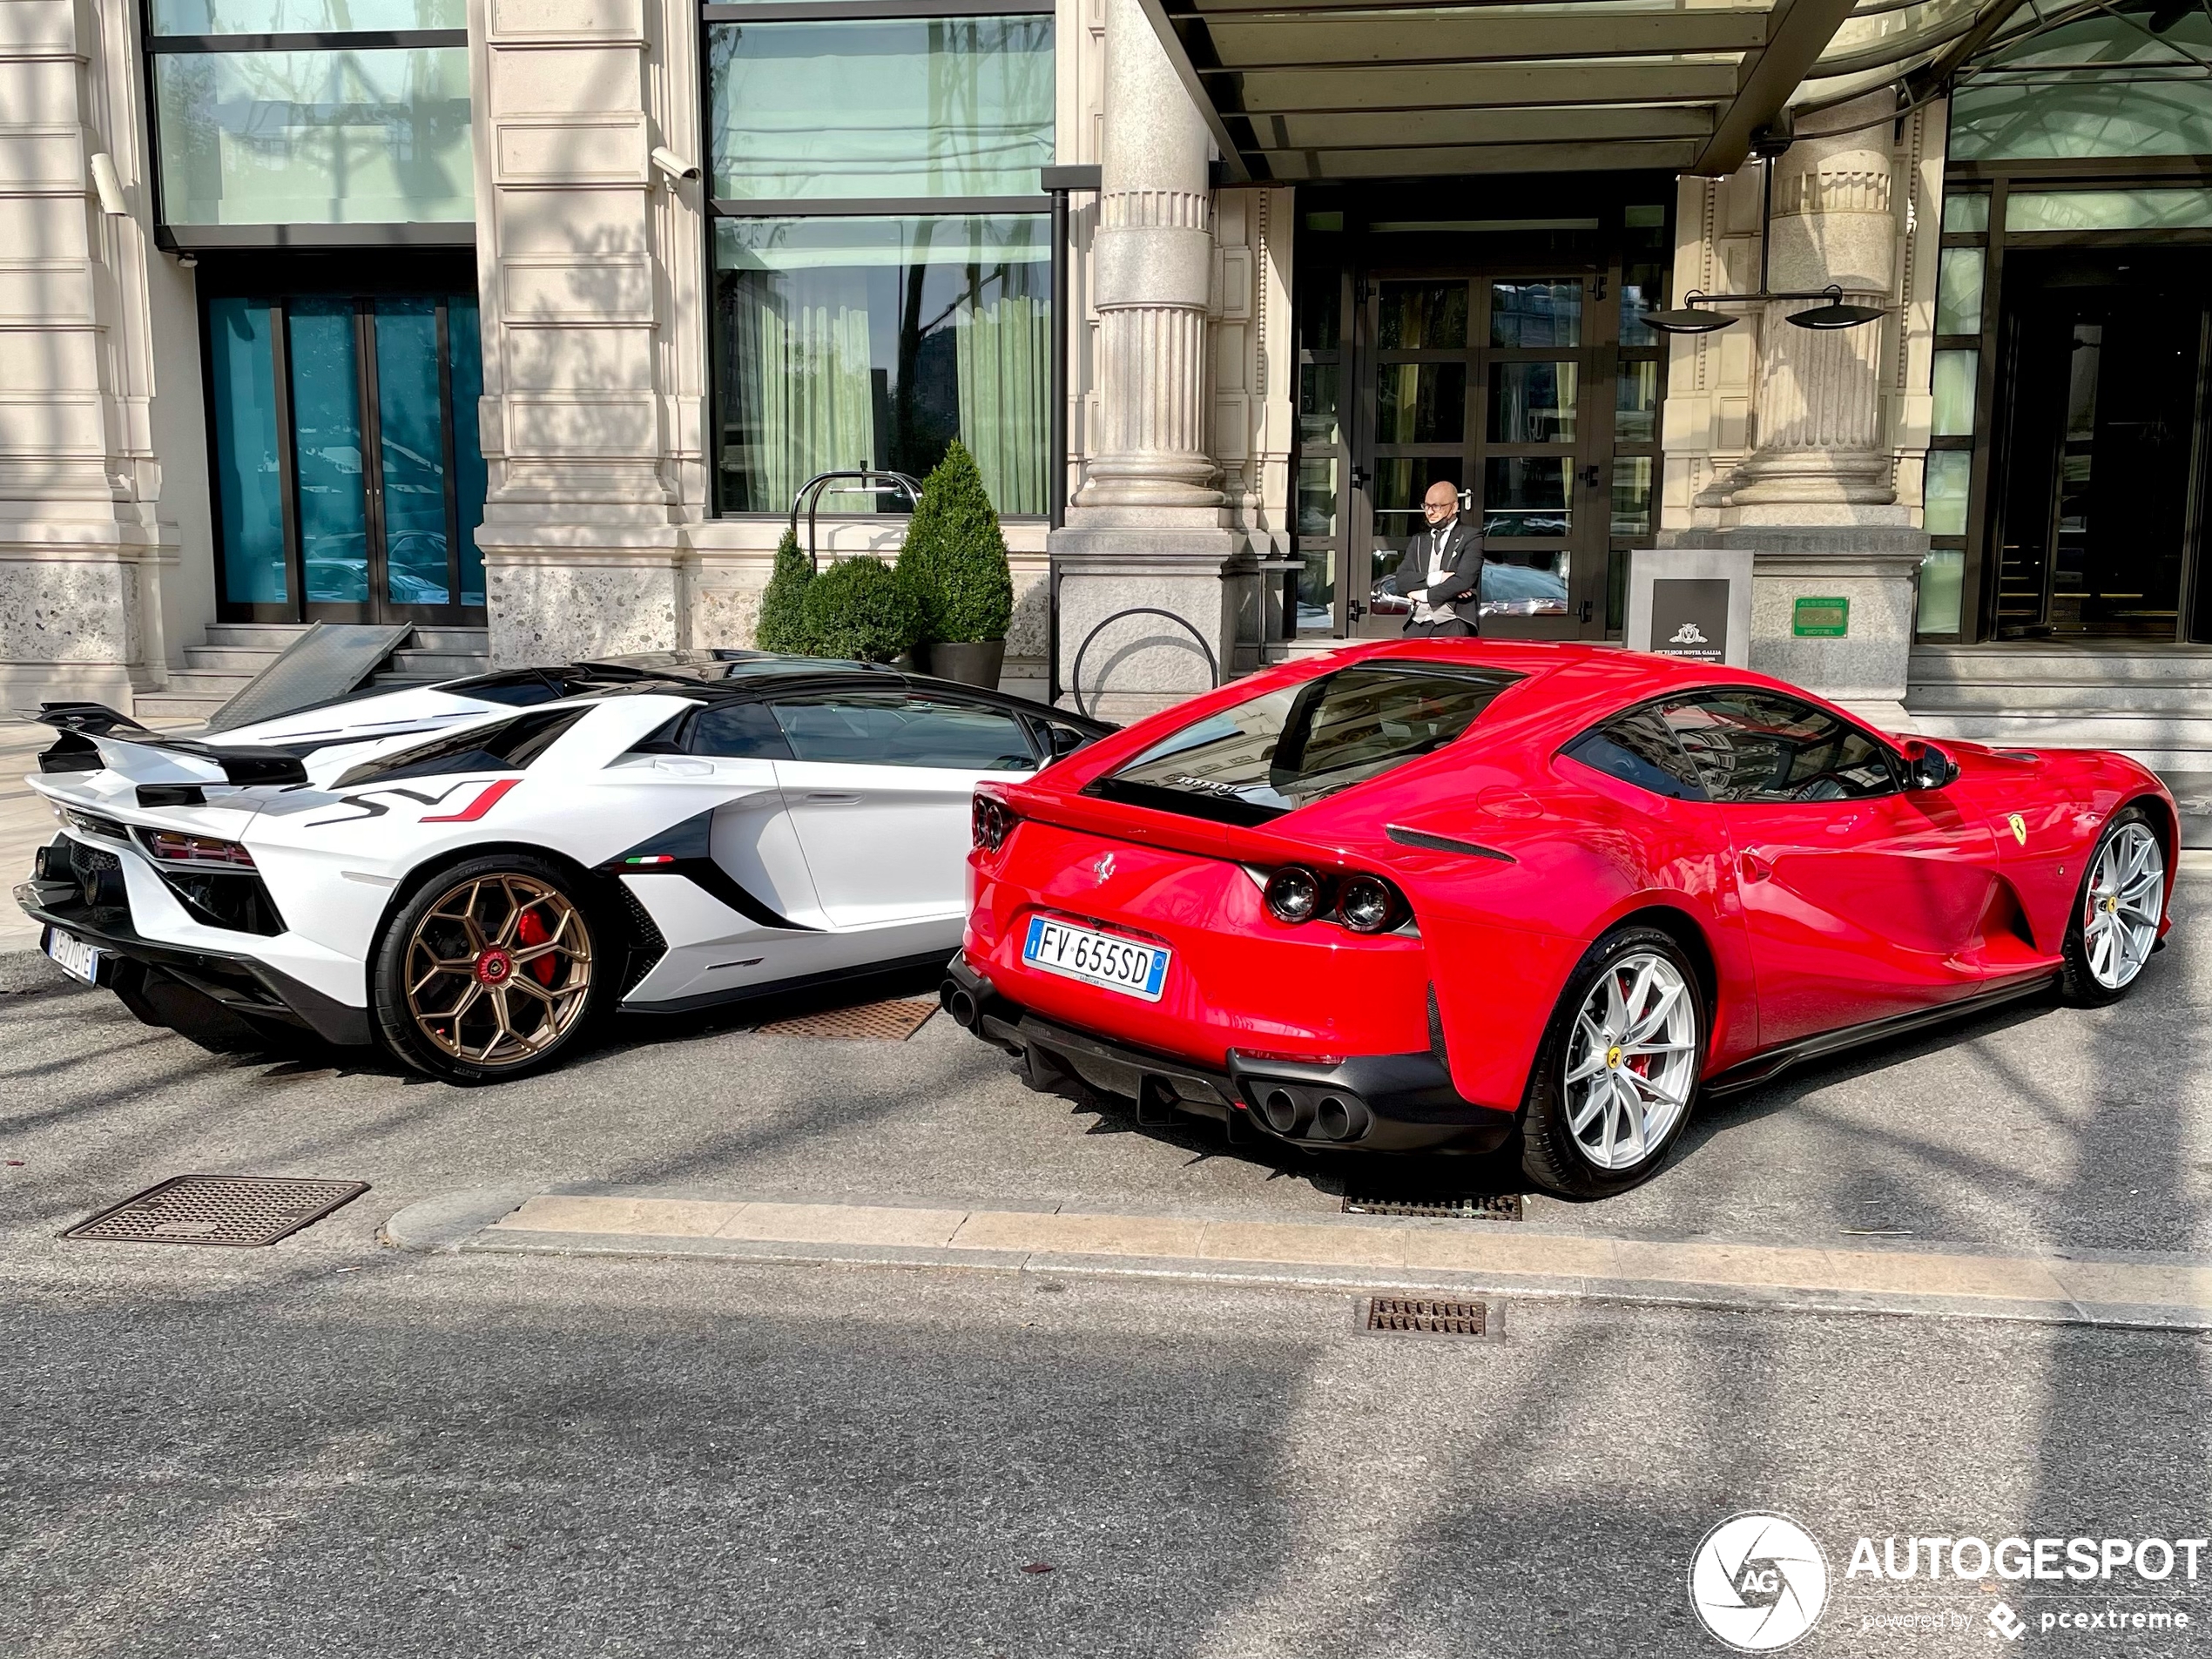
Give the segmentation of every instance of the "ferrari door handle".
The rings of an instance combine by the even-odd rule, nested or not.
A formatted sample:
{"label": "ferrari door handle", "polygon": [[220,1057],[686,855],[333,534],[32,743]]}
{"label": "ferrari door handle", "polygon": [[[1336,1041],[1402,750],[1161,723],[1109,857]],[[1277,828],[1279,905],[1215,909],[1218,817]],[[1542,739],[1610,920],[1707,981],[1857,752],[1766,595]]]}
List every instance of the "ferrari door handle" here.
{"label": "ferrari door handle", "polygon": [[808,803],[827,805],[855,805],[860,803],[861,796],[853,793],[816,792],[807,793],[804,798]]}
{"label": "ferrari door handle", "polygon": [[1772,874],[1772,866],[1768,860],[1756,853],[1745,853],[1739,857],[1739,870],[1742,880],[1746,882],[1757,882],[1767,879]]}

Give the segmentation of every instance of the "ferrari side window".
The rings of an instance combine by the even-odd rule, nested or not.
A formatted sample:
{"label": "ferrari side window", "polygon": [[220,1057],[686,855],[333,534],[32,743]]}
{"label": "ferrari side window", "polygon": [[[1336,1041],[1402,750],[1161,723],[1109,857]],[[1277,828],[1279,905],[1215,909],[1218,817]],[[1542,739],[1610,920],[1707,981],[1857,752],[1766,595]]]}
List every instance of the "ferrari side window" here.
{"label": "ferrari side window", "polygon": [[713,705],[698,712],[685,739],[688,752],[696,755],[738,759],[790,759],[794,757],[774,713],[765,705],[754,702],[735,702]]}
{"label": "ferrari side window", "polygon": [[1588,732],[1567,746],[1565,754],[1602,772],[1664,797],[1703,801],[1708,795],[1694,766],[1656,710],[1646,707],[1621,715]]}
{"label": "ferrari side window", "polygon": [[941,698],[873,691],[826,693],[781,699],[772,706],[793,759],[975,771],[1034,771],[1036,757],[1022,724],[1011,713]]}
{"label": "ferrari side window", "polygon": [[1898,787],[1886,748],[1870,734],[1808,704],[1778,694],[1748,689],[1701,692],[1663,705],[1665,720],[1693,761],[1712,800],[1725,802],[1811,802],[1867,798],[1894,793]]}

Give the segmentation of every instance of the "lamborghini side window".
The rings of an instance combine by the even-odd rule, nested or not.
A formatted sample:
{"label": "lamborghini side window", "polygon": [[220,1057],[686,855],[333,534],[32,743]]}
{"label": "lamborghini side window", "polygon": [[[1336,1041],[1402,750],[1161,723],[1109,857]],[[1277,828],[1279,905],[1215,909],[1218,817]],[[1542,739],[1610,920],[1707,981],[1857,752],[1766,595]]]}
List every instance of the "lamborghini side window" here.
{"label": "lamborghini side window", "polygon": [[334,786],[343,788],[370,783],[468,772],[523,771],[590,710],[587,708],[563,708],[535,711],[454,734],[381,759],[354,765],[338,779]]}
{"label": "lamborghini side window", "polygon": [[823,693],[779,699],[772,707],[793,758],[799,760],[981,771],[1034,771],[1037,760],[1022,723],[1009,712],[945,698],[887,691]]}
{"label": "lamborghini side window", "polygon": [[1751,689],[1727,689],[1696,693],[1663,705],[1665,720],[1694,762],[1711,799],[1722,802],[1791,803],[1862,799],[1894,793],[1898,787],[1887,749],[1872,736],[1825,711],[1792,698]]}
{"label": "lamborghini side window", "polygon": [[697,755],[738,759],[788,759],[794,758],[774,714],[765,704],[751,702],[721,703],[701,710],[692,721],[686,740],[687,752]]}
{"label": "lamborghini side window", "polygon": [[1588,732],[1568,745],[1563,753],[1597,771],[1663,797],[1703,801],[1708,797],[1696,769],[1657,710],[1648,707],[1623,713]]}

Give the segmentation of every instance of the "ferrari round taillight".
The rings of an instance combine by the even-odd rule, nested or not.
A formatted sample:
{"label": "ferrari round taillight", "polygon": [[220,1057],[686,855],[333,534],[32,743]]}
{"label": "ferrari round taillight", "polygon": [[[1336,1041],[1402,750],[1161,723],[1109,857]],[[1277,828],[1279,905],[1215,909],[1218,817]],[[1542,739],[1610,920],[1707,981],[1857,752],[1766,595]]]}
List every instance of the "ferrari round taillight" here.
{"label": "ferrari round taillight", "polygon": [[1017,821],[1012,810],[995,797],[978,792],[974,798],[972,811],[972,840],[976,848],[995,852],[1003,845]]}
{"label": "ferrari round taillight", "polygon": [[1263,898],[1268,912],[1278,921],[1292,925],[1312,920],[1320,910],[1322,892],[1320,879],[1312,870],[1298,866],[1288,866],[1275,871],[1267,881]]}
{"label": "ferrari round taillight", "polygon": [[1375,934],[1387,931],[1400,917],[1400,902],[1390,885],[1378,877],[1359,873],[1345,880],[1339,891],[1337,914],[1345,927],[1359,934]]}

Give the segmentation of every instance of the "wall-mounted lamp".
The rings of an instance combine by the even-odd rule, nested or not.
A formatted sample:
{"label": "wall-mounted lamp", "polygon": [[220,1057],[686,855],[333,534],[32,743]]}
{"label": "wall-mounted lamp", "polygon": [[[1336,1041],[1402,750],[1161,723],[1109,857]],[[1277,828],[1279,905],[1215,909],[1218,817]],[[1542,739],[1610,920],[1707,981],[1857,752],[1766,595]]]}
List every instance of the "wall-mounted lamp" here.
{"label": "wall-mounted lamp", "polygon": [[651,152],[651,162],[673,183],[696,179],[701,175],[698,165],[688,162],[666,147],[656,147]]}
{"label": "wall-mounted lamp", "polygon": [[1642,321],[1662,334],[1695,335],[1709,334],[1733,326],[1739,319],[1698,308],[1721,302],[1758,303],[1778,300],[1823,299],[1829,303],[1785,316],[1793,326],[1817,331],[1853,327],[1880,320],[1887,307],[1844,303],[1840,284],[1817,291],[1771,291],[1769,287],[1769,254],[1771,223],[1772,171],[1774,159],[1789,148],[1790,138],[1786,126],[1755,136],[1754,150],[1764,164],[1760,281],[1756,293],[1708,294],[1695,289],[1685,295],[1683,307],[1643,313]]}
{"label": "wall-mounted lamp", "polygon": [[91,156],[90,169],[93,185],[104,214],[118,217],[128,217],[131,212],[118,173],[111,155],[101,152]]}

